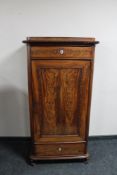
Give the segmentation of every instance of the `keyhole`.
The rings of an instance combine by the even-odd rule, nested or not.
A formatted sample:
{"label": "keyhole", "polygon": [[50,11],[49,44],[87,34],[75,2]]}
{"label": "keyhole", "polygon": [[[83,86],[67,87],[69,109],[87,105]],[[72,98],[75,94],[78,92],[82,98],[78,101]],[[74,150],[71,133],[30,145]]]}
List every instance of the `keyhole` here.
{"label": "keyhole", "polygon": [[59,150],[60,153],[62,150],[62,148],[60,146],[58,150]]}
{"label": "keyhole", "polygon": [[62,49],[60,49],[60,54],[64,54],[64,50]]}

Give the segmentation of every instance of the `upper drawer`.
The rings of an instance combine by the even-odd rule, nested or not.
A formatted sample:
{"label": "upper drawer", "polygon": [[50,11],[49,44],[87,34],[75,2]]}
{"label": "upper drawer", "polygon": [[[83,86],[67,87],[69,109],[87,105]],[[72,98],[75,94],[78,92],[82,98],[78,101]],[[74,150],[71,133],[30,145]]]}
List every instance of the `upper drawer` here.
{"label": "upper drawer", "polygon": [[48,46],[50,47],[44,47],[32,46],[31,49],[31,56],[33,60],[33,58],[36,59],[42,58],[45,59],[49,59],[53,58],[62,59],[62,58],[67,59],[71,59],[71,58],[75,59],[79,58],[77,59],[89,59],[93,58],[94,54],[94,47],[59,47],[53,46],[55,47]]}

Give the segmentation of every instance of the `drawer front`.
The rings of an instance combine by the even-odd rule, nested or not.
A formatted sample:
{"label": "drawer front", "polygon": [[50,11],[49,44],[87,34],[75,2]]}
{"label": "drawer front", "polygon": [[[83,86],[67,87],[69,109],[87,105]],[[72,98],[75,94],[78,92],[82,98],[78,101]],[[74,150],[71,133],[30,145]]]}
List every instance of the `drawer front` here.
{"label": "drawer front", "polygon": [[67,144],[69,143],[65,144],[67,143],[63,144],[45,144],[47,145],[43,144],[37,145],[35,147],[35,153],[39,155],[40,156],[73,156],[80,155],[84,154],[85,150],[85,144],[81,143],[79,144],[73,143]]}
{"label": "drawer front", "polygon": [[69,59],[73,58],[73,59],[77,58],[84,59],[82,58],[87,59],[89,59],[93,58],[94,54],[94,47],[40,47],[34,46],[36,47],[31,47],[31,58],[34,59],[32,58],[37,59],[35,58],[40,59],[38,58],[48,59],[55,58],[60,59],[64,58],[65,60],[65,58]]}

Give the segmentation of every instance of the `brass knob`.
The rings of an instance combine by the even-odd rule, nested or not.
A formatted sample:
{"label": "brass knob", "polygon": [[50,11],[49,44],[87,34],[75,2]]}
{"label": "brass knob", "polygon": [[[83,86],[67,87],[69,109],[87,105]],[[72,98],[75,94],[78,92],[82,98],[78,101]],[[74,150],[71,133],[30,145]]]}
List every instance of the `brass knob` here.
{"label": "brass knob", "polygon": [[61,50],[59,51],[61,55],[64,54],[64,50],[63,49],[59,49]]}
{"label": "brass knob", "polygon": [[60,147],[58,149],[60,153],[62,150],[62,148]]}

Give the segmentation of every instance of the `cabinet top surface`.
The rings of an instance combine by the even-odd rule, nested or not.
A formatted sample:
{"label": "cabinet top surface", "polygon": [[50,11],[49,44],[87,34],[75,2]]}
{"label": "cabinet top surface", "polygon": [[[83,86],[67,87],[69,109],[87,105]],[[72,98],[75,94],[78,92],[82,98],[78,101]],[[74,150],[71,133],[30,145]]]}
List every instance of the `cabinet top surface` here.
{"label": "cabinet top surface", "polygon": [[22,42],[25,43],[34,44],[49,43],[58,43],[71,44],[73,43],[79,45],[94,45],[100,43],[97,41],[95,41],[95,38],[77,37],[27,37],[27,39]]}

